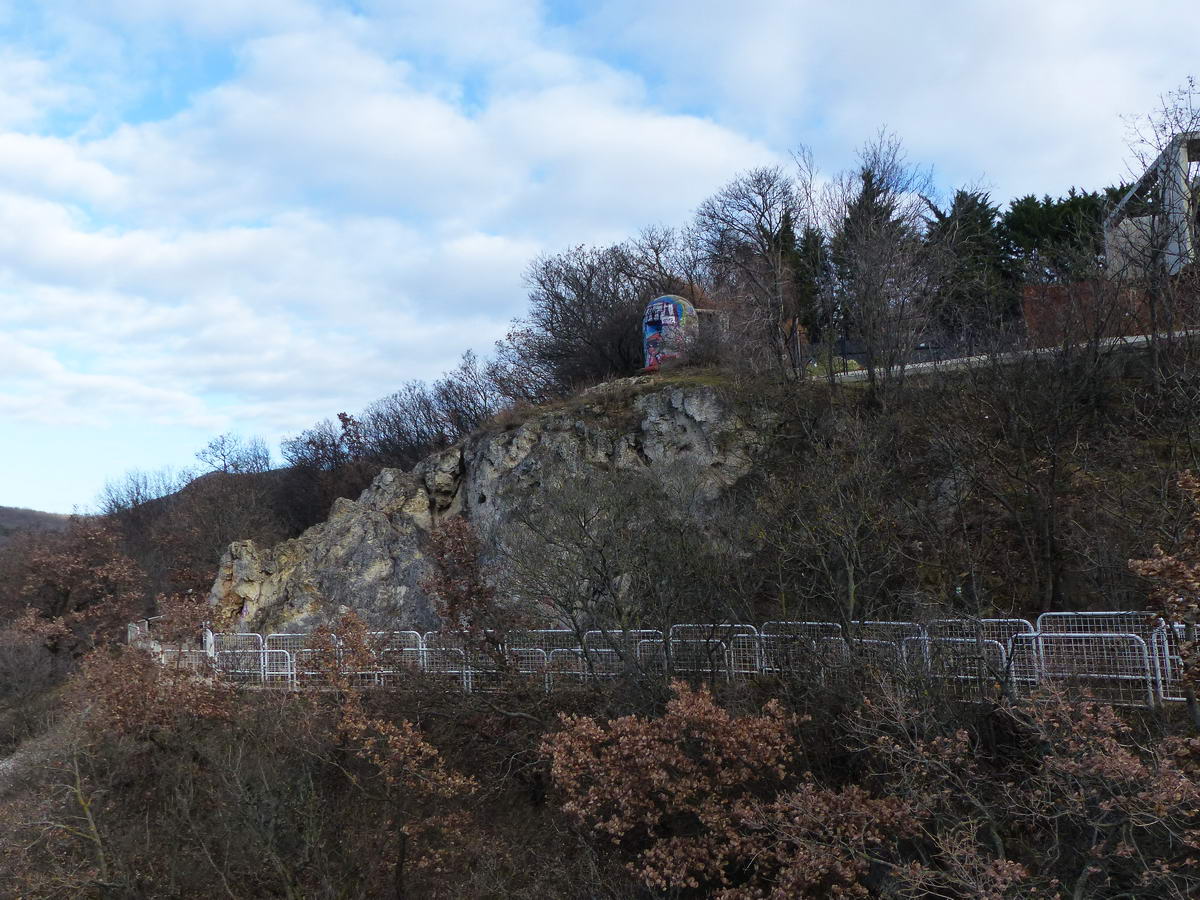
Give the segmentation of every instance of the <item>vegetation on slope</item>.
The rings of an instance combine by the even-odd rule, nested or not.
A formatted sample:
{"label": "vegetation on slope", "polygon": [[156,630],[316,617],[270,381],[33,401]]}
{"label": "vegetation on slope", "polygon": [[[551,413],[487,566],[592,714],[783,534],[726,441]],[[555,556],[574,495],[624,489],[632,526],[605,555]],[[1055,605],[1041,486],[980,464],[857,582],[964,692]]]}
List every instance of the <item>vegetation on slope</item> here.
{"label": "vegetation on slope", "polygon": [[67,516],[14,507],[0,507],[0,547],[11,540],[14,535],[27,532],[61,530],[66,524]]}
{"label": "vegetation on slope", "polygon": [[[536,261],[530,269],[531,309],[487,364],[471,359],[432,386],[410,385],[362,413],[319,424],[285,444],[286,471],[272,471],[260,445],[225,435],[201,452],[208,474],[181,480],[134,474],[110,487],[101,516],[72,519],[61,532],[22,536],[0,550],[0,743],[0,831],[0,879],[21,897],[871,897],[1187,897],[1200,890],[1197,731],[1184,710],[1125,711],[1048,696],[1017,703],[998,693],[964,704],[929,685],[871,669],[831,687],[810,676],[744,684],[672,685],[634,678],[550,693],[517,675],[469,696],[417,678],[374,692],[348,677],[369,625],[347,615],[326,635],[330,690],[291,694],[244,691],[158,663],[120,642],[123,622],[152,610],[165,614],[166,636],[193,636],[208,611],[201,598],[222,545],[236,536],[271,542],[323,517],[334,497],[356,494],[382,465],[404,466],[479,429],[501,429],[592,384],[636,369],[637,311],[656,292],[680,292],[724,311],[729,327],[701,355],[711,369],[667,372],[629,387],[633,393],[702,380],[762,429],[756,469],[721,497],[702,496],[690,471],[666,480],[595,468],[497,536],[478,535],[461,519],[431,536],[432,586],[448,616],[480,632],[540,613],[608,624],[805,617],[839,619],[1157,605],[1176,618],[1194,618],[1197,546],[1194,481],[1177,473],[1199,468],[1200,348],[1191,340],[1157,337],[1143,354],[1123,354],[1103,340],[1130,310],[1129,289],[1104,273],[1095,231],[1099,195],[1015,202],[1002,215],[986,196],[961,191],[947,208],[930,208],[897,143],[881,139],[816,202],[812,173],[746,172],[701,207],[688,234],[653,231],[613,248],[580,248]],[[1041,356],[1005,357],[1021,340],[1016,291],[1053,282],[1061,345]],[[913,378],[905,367],[920,335],[987,357],[979,367]],[[1162,322],[1195,322],[1195,272],[1138,289]],[[841,354],[852,341],[868,377],[845,384],[809,364]],[[599,407],[618,429],[631,396],[613,392]]]}

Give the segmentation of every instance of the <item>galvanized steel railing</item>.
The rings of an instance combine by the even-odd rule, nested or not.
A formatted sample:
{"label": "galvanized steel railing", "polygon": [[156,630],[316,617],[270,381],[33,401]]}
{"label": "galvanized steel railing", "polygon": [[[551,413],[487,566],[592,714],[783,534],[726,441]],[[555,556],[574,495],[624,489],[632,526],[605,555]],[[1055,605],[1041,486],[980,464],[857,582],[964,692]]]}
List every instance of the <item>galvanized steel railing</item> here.
{"label": "galvanized steel railing", "polygon": [[[485,645],[474,645],[460,632],[371,632],[366,658],[333,648],[336,666],[358,658],[355,670],[342,672],[359,684],[385,686],[415,676],[438,678],[463,691],[484,690],[508,674],[541,681],[545,689],[630,674],[699,676],[725,680],[791,677],[829,685],[863,673],[877,678],[918,678],[954,699],[973,700],[1004,693],[1016,697],[1029,696],[1041,687],[1058,686],[1074,695],[1122,705],[1151,706],[1182,699],[1181,626],[1170,627],[1151,612],[1046,612],[1034,622],[1013,618],[937,619],[925,623],[861,621],[848,622],[770,621],[760,626],[727,623],[674,625],[667,629],[535,629],[490,636]],[[311,634],[204,633],[202,650],[166,650],[155,644],[148,624],[130,625],[130,641],[153,648],[162,663],[197,671],[208,670],[239,683],[295,689],[327,680],[330,646],[316,647]]]}

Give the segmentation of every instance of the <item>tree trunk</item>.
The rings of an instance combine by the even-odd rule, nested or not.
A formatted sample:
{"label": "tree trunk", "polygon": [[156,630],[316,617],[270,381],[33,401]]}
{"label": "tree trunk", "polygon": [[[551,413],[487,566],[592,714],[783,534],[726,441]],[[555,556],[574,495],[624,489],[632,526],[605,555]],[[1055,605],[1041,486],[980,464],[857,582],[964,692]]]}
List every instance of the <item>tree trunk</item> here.
{"label": "tree trunk", "polygon": [[405,882],[405,876],[408,836],[401,826],[397,831],[397,858],[394,873],[393,885],[394,895],[394,900],[404,900],[407,896]]}

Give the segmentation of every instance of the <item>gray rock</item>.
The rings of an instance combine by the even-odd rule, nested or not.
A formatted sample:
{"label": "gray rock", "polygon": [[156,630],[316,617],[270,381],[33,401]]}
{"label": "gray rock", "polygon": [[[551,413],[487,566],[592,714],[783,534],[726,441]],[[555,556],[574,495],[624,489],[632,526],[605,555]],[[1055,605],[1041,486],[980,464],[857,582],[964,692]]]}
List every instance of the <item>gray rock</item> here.
{"label": "gray rock", "polygon": [[640,377],[599,385],[565,405],[535,412],[527,421],[505,430],[483,430],[459,446],[426,458],[409,473],[385,469],[357,501],[337,500],[326,521],[268,550],[246,540],[232,544],[224,555],[209,600],[234,618],[239,629],[259,631],[308,628],[347,606],[371,622],[393,628],[430,628],[437,620],[421,585],[429,564],[421,553],[428,531],[442,518],[462,515],[472,521],[485,543],[510,520],[519,503],[527,512],[554,501],[554,493],[595,466],[648,473],[665,479],[682,468],[699,474],[701,494],[713,500],[752,469],[759,428],[744,423],[712,386],[658,386],[652,378]]}

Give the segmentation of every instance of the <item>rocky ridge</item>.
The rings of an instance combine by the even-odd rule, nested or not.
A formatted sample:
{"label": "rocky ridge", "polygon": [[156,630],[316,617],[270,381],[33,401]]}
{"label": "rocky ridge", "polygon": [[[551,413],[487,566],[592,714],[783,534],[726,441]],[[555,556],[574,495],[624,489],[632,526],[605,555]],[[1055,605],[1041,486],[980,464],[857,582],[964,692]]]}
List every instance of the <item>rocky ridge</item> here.
{"label": "rocky ridge", "polygon": [[424,540],[435,523],[448,516],[466,516],[486,540],[506,524],[518,502],[534,508],[554,502],[555,493],[592,467],[647,472],[658,478],[683,465],[698,473],[701,491],[714,499],[750,471],[760,428],[744,421],[717,386],[699,379],[638,377],[600,385],[565,403],[535,410],[523,421],[512,420],[477,433],[461,445],[428,457],[409,472],[386,468],[357,500],[340,499],[333,505],[328,520],[270,549],[245,540],[231,544],[223,557],[209,600],[234,618],[239,629],[262,631],[308,628],[341,608],[353,608],[370,621],[389,621],[390,627],[422,628],[434,625],[437,619],[421,585],[428,564],[422,554]]}

